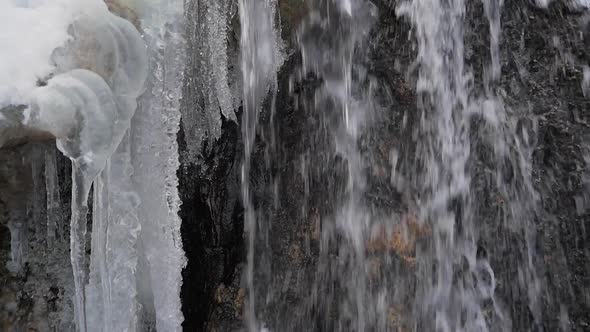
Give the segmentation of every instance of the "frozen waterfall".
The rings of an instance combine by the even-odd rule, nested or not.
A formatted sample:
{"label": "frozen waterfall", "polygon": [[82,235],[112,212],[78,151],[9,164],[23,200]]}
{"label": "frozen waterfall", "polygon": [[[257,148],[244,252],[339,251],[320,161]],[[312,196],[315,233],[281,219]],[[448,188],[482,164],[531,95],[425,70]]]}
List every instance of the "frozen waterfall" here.
{"label": "frozen waterfall", "polygon": [[[175,147],[180,115],[178,106],[184,61],[183,22],[183,2],[155,1],[135,6],[131,3],[102,2],[97,0],[65,1],[12,1],[1,3],[5,26],[3,33],[15,28],[23,31],[24,39],[8,33],[7,51],[3,51],[3,65],[7,66],[2,75],[0,105],[23,105],[22,114],[12,115],[22,128],[45,137],[56,137],[59,150],[72,160],[72,183],[71,258],[75,289],[74,303],[77,329],[81,331],[129,331],[144,330],[154,327],[162,331],[181,330],[182,316],[179,297],[181,280],[180,273],[185,261],[180,238],[179,202],[176,175],[178,156]],[[92,187],[93,193],[90,262],[87,264],[86,233],[89,194]],[[0,134],[1,144],[10,144],[15,136],[7,125]],[[16,61],[23,61],[19,53],[24,50],[31,67],[23,68]],[[38,44],[39,27],[46,29],[47,40]],[[32,19],[40,20],[44,25],[24,25]],[[55,184],[48,182],[49,191],[54,190]],[[17,79],[11,77],[16,66],[22,68],[14,73]]]}

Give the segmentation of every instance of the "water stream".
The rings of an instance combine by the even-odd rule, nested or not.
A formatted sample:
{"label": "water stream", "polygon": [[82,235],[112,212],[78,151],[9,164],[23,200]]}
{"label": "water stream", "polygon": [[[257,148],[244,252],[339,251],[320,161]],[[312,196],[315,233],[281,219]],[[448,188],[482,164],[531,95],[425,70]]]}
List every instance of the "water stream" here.
{"label": "water stream", "polygon": [[[476,157],[471,150],[482,140],[491,146],[495,189],[503,200],[504,232],[513,234],[522,253],[517,275],[513,276],[527,295],[529,308],[537,325],[541,322],[539,300],[542,292],[535,249],[535,233],[533,223],[538,198],[532,183],[532,152],[536,127],[534,117],[516,113],[505,105],[497,89],[501,74],[500,52],[502,0],[483,0],[484,13],[489,25],[489,60],[479,83],[465,62],[465,32],[466,3],[461,0],[417,0],[400,2],[395,8],[397,16],[412,24],[411,37],[416,39],[416,58],[406,75],[415,77],[418,109],[411,127],[413,148],[405,151],[391,149],[392,185],[408,193],[407,211],[401,213],[374,207],[367,199],[367,172],[374,158],[361,145],[387,105],[379,105],[373,92],[383,84],[366,73],[365,64],[368,60],[365,43],[378,14],[372,2],[359,0],[324,0],[309,5],[308,13],[298,28],[297,39],[302,57],[300,78],[313,77],[321,82],[307,103],[320,117],[329,138],[324,147],[332,156],[343,160],[345,167],[337,181],[343,184],[328,188],[336,192],[332,211],[322,211],[319,258],[310,297],[299,310],[310,313],[299,320],[319,319],[319,323],[299,321],[295,318],[274,318],[263,305],[248,307],[250,320],[253,311],[267,317],[281,331],[310,328],[349,331],[385,331],[397,328],[422,331],[503,331],[512,329],[511,315],[495,295],[497,283],[485,246],[487,227],[478,219],[480,202],[486,199],[472,181]],[[271,264],[252,264],[258,252],[254,247],[252,233],[273,234],[272,226],[250,222],[247,227],[267,227],[261,233],[250,230],[247,278],[252,301],[255,269],[273,271]],[[271,306],[277,289],[268,289],[256,298],[266,299]],[[254,128],[258,112],[245,115],[246,128]],[[265,70],[244,76],[245,83],[265,77]],[[242,10],[242,30],[256,18]],[[269,282],[286,283],[284,273],[277,271]],[[244,138],[248,157],[253,131],[247,130]],[[259,325],[249,324],[249,331],[258,331]],[[247,198],[249,189],[247,183],[242,183]],[[247,209],[247,220],[256,219],[252,214]],[[260,40],[248,40],[249,47]],[[312,165],[303,163],[303,172]],[[245,169],[251,161],[246,156]],[[506,175],[506,167],[514,173]],[[314,167],[334,167],[320,164]]]}

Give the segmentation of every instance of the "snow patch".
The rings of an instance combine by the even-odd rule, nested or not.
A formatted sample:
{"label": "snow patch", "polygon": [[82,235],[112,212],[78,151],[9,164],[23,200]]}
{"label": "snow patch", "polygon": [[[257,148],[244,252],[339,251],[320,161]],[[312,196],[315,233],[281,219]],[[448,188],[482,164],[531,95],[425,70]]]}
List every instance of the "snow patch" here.
{"label": "snow patch", "polygon": [[106,7],[102,1],[81,0],[77,1],[67,0],[2,0],[0,4],[0,54],[2,58],[0,62],[0,109],[10,104],[25,104],[32,90],[36,87],[38,82],[46,79],[57,68],[51,59],[53,52],[59,47],[64,45],[71,37],[68,33],[67,29],[76,18],[84,12],[93,14],[102,11],[106,12]]}

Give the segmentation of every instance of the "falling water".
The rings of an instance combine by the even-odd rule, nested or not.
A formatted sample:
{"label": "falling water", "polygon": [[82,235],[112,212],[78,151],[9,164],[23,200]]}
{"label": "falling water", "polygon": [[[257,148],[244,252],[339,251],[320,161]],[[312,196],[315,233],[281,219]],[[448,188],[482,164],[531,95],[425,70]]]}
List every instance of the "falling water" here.
{"label": "falling water", "polygon": [[[534,121],[519,134],[515,123],[522,121],[510,115],[495,88],[501,75],[500,54],[499,49],[502,1],[484,1],[484,11],[489,23],[490,63],[484,70],[484,96],[478,97],[473,88],[473,76],[464,64],[464,29],[466,4],[462,1],[414,1],[400,5],[398,13],[410,18],[418,44],[417,70],[418,74],[417,88],[420,116],[418,151],[424,166],[423,173],[416,174],[426,179],[416,184],[422,191],[419,206],[419,219],[432,231],[432,242],[417,251],[419,283],[414,304],[415,326],[419,329],[432,329],[448,331],[503,330],[512,328],[510,318],[495,296],[496,283],[494,274],[487,257],[486,249],[480,246],[483,226],[477,218],[476,203],[483,199],[473,188],[471,172],[478,169],[472,167],[474,156],[471,151],[475,143],[472,138],[487,140],[494,152],[497,190],[507,202],[504,223],[521,237],[526,258],[519,273],[522,289],[528,289],[529,306],[538,324],[539,318],[538,296],[540,292],[534,257],[534,227],[531,223],[536,203],[536,194],[531,181],[531,158],[532,146],[529,139],[534,133]],[[506,167],[513,169],[517,175],[515,180],[505,179]],[[484,125],[472,126],[473,118],[483,116]]]}
{"label": "falling water", "polygon": [[[308,106],[320,114],[330,139],[316,142],[345,163],[345,171],[339,175],[344,187],[340,192],[337,186],[330,189],[337,192],[332,211],[322,211],[320,253],[311,297],[307,302],[307,320],[318,319],[316,323],[296,321],[295,325],[281,324],[274,327],[280,330],[295,329],[299,326],[332,330],[386,330],[401,328],[414,330],[467,331],[510,330],[512,323],[508,313],[496,296],[496,278],[481,238],[485,227],[478,221],[480,194],[472,182],[475,158],[472,149],[481,140],[492,147],[496,190],[508,203],[503,206],[507,231],[514,233],[524,254],[518,274],[512,277],[522,280],[519,286],[528,294],[530,310],[538,323],[538,299],[541,291],[534,251],[535,233],[532,224],[537,197],[532,185],[531,156],[536,121],[518,117],[506,106],[496,88],[501,76],[501,0],[483,0],[484,12],[489,24],[490,59],[482,76],[483,91],[476,90],[472,70],[465,65],[464,30],[467,4],[461,0],[416,0],[398,3],[396,14],[412,24],[411,36],[416,40],[417,56],[407,75],[415,76],[418,109],[411,124],[414,148],[407,151],[391,150],[392,185],[408,193],[407,211],[402,213],[374,207],[367,198],[367,170],[373,157],[361,145],[383,110],[374,92],[382,83],[367,74],[364,64],[368,61],[363,41],[367,39],[378,13],[370,1],[326,1],[312,4],[296,35],[302,57],[300,80],[310,76],[321,81]],[[252,262],[257,254],[250,236],[248,282],[252,294]],[[514,169],[516,181],[505,179],[506,167]],[[249,314],[266,311],[250,303]],[[247,157],[253,141],[246,135],[245,142]],[[243,29],[253,22],[248,17],[241,16]],[[248,227],[255,225],[253,215],[247,215]],[[475,118],[483,118],[483,125],[472,126]],[[268,290],[266,300],[277,290]],[[250,330],[256,330],[257,325],[249,325]]]}
{"label": "falling water", "polygon": [[241,170],[241,182],[242,198],[245,210],[244,215],[248,252],[246,274],[245,278],[249,296],[245,312],[247,324],[250,331],[255,331],[260,328],[256,315],[254,272],[254,244],[259,227],[264,224],[257,215],[251,198],[250,185],[250,172],[252,151],[255,141],[258,119],[263,100],[269,91],[276,92],[276,73],[282,63],[280,51],[280,39],[275,21],[277,3],[272,0],[253,1],[239,0],[239,7],[241,30],[240,44],[243,96],[242,135],[244,146],[244,157]]}
{"label": "falling water", "polygon": [[[464,66],[463,22],[465,14],[465,5],[462,0],[450,1],[416,1],[400,4],[398,14],[407,16],[412,23],[418,44],[418,52],[416,63],[418,74],[417,87],[420,125],[417,129],[420,139],[417,143],[417,152],[424,168],[415,180],[420,192],[418,217],[419,223],[427,226],[431,234],[431,241],[416,250],[418,284],[414,306],[414,328],[441,331],[487,331],[488,327],[484,315],[483,302],[493,297],[495,285],[494,274],[485,258],[477,256],[477,223],[472,206],[473,197],[470,188],[471,177],[466,167],[470,156],[470,85],[471,76]],[[497,53],[492,58],[497,63]]]}
{"label": "falling water", "polygon": [[[357,0],[345,1],[319,1],[313,6],[298,32],[298,40],[302,55],[301,77],[313,75],[324,82],[315,92],[311,107],[321,111],[333,143],[333,154],[345,161],[344,191],[337,196],[336,208],[329,220],[323,221],[320,249],[320,264],[313,291],[318,297],[312,300],[322,314],[328,316],[331,306],[336,306],[338,313],[335,321],[324,327],[330,330],[350,330],[361,331],[374,329],[384,322],[378,315],[382,305],[377,300],[380,290],[375,293],[370,287],[365,242],[374,221],[363,199],[366,183],[364,171],[367,166],[359,148],[361,135],[370,127],[370,120],[375,109],[372,98],[371,79],[367,77],[363,62],[366,56],[361,50],[377,15],[376,8],[368,1]],[[330,248],[337,245],[339,251],[337,260],[331,257]],[[336,285],[336,289],[325,288],[331,284]]]}

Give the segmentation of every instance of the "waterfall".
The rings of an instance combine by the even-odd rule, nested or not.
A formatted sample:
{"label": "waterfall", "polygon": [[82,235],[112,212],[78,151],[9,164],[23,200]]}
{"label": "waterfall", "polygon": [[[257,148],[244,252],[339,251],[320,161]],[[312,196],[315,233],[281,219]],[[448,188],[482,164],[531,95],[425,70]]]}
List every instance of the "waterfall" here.
{"label": "waterfall", "polygon": [[262,328],[257,320],[255,299],[256,287],[254,279],[255,241],[257,241],[257,233],[263,233],[266,226],[257,214],[251,198],[250,183],[250,176],[251,158],[256,136],[258,117],[265,97],[269,91],[277,93],[276,73],[282,64],[282,60],[280,52],[280,37],[275,24],[277,4],[274,0],[251,1],[245,0],[239,0],[239,9],[241,29],[240,44],[243,98],[242,106],[243,110],[241,126],[244,149],[244,157],[241,169],[241,183],[242,199],[244,206],[244,221],[248,252],[246,274],[246,283],[249,296],[245,312],[248,329],[253,332]]}
{"label": "waterfall", "polygon": [[[480,82],[476,82],[472,69],[465,64],[465,29],[467,4],[460,0],[413,0],[399,3],[395,9],[397,16],[410,22],[417,55],[406,75],[416,77],[417,111],[410,124],[405,116],[401,125],[410,129],[409,148],[390,150],[392,188],[403,192],[405,213],[377,206],[368,198],[371,178],[367,173],[376,157],[364,147],[384,109],[375,92],[385,84],[367,73],[365,63],[369,62],[365,44],[378,14],[370,1],[325,1],[311,4],[297,32],[297,42],[301,52],[301,70],[294,76],[301,82],[311,78],[319,81],[305,105],[317,112],[327,137],[310,141],[319,149],[343,161],[345,169],[337,175],[343,186],[333,185],[327,189],[335,192],[330,211],[322,211],[319,254],[309,298],[300,309],[306,314],[288,317],[272,306],[283,282],[286,287],[291,272],[274,271],[268,262],[272,246],[252,244],[273,236],[273,229],[261,221],[263,213],[253,214],[247,183],[243,184],[249,240],[247,280],[249,291],[248,319],[264,316],[279,330],[318,328],[329,330],[388,330],[394,328],[421,330],[466,331],[510,330],[512,325],[510,314],[496,294],[497,282],[485,243],[492,240],[489,228],[479,220],[483,201],[488,199],[479,184],[478,151],[484,143],[492,149],[491,159],[494,182],[491,186],[506,203],[501,207],[505,218],[500,226],[503,236],[514,236],[522,258],[514,278],[528,298],[528,306],[536,325],[541,321],[539,299],[543,286],[538,274],[539,263],[535,249],[534,219],[538,197],[532,183],[532,152],[536,127],[534,117],[519,115],[505,105],[499,83],[502,78],[501,29],[502,0],[483,0],[483,11],[489,27],[489,63],[485,64]],[[243,179],[247,178],[250,153],[258,111],[248,111],[247,97],[260,98],[245,87],[245,111],[244,118],[246,157]],[[333,173],[333,164],[310,165],[302,155],[302,173],[310,167]],[[255,275],[267,277],[262,284],[277,284],[273,288],[256,290]],[[244,83],[253,77],[264,77],[265,70],[253,74],[245,63]],[[242,11],[242,30],[251,29],[252,19]],[[260,40],[245,42],[242,34],[242,56]],[[507,167],[515,172],[517,178],[507,179]],[[305,192],[309,194],[309,179],[305,178]],[[253,306],[254,298],[267,302]],[[267,227],[264,231],[251,230],[252,227]],[[251,331],[259,329],[259,325],[248,325]],[[263,234],[258,239],[251,234]]]}
{"label": "waterfall", "polygon": [[[369,208],[363,198],[367,183],[365,172],[367,165],[359,147],[361,137],[371,126],[371,119],[377,110],[374,103],[371,78],[365,74],[366,55],[362,50],[378,11],[371,2],[362,0],[332,1],[319,1],[311,10],[298,32],[298,40],[302,55],[301,77],[313,75],[324,82],[315,92],[312,107],[320,111],[327,124],[329,138],[333,143],[333,154],[341,158],[345,164],[344,191],[338,195],[333,215],[324,221],[320,245],[320,262],[316,279],[313,286],[318,298],[313,300],[322,313],[327,316],[332,305],[338,309],[338,317],[325,328],[335,330],[346,330],[345,326],[356,331],[372,330],[385,323],[380,314],[383,310],[383,304],[374,300],[382,296],[382,290],[372,291],[367,271],[368,263],[366,240],[376,223]],[[339,246],[338,260],[331,258],[330,251],[331,246]],[[334,291],[325,287],[331,284],[337,285]]]}
{"label": "waterfall", "polygon": [[[431,233],[431,243],[417,251],[418,269],[417,273],[419,277],[414,306],[415,325],[419,329],[446,331],[488,331],[481,303],[489,297],[493,299],[494,277],[488,263],[477,257],[477,226],[472,209],[471,178],[466,166],[471,154],[469,137],[470,125],[468,114],[470,107],[469,75],[464,65],[463,19],[465,15],[465,5],[463,1],[441,1],[433,0],[404,3],[399,8],[398,14],[408,16],[414,27],[418,46],[417,64],[418,78],[416,90],[418,94],[420,127],[416,129],[421,137],[417,148],[420,160],[424,163],[423,174],[417,174],[416,185],[421,193],[418,216],[419,222],[427,225]],[[489,275],[487,280],[481,279],[480,273]],[[476,281],[470,280],[470,274],[476,276]]]}

